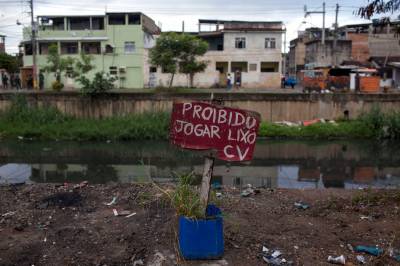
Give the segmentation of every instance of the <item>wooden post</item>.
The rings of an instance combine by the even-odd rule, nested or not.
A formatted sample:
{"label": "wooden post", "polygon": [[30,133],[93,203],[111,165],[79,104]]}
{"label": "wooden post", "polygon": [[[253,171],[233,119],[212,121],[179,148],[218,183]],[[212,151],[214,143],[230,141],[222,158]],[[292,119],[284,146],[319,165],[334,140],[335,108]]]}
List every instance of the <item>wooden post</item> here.
{"label": "wooden post", "polygon": [[206,156],[205,159],[204,168],[203,172],[201,189],[200,194],[200,198],[201,202],[204,207],[204,213],[208,204],[210,191],[211,184],[210,184],[213,172],[213,170],[214,162],[215,158],[211,156]]}

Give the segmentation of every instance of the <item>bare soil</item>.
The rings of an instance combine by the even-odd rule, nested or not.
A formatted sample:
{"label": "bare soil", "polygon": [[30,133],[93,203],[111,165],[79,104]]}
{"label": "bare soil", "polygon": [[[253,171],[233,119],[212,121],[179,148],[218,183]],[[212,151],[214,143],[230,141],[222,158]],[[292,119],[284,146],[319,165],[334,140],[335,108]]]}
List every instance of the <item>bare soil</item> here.
{"label": "bare soil", "polygon": [[[330,189],[326,190],[280,190],[260,189],[260,193],[241,198],[239,190],[232,188],[222,188],[222,197],[217,203],[222,209],[224,217],[225,253],[221,261],[185,261],[180,258],[176,243],[177,227],[176,216],[167,199],[159,188],[151,184],[123,184],[89,185],[75,189],[71,186],[48,184],[34,184],[15,186],[0,186],[0,265],[142,265],[188,265],[267,265],[263,260],[261,254],[262,246],[272,249],[278,249],[283,253],[282,257],[296,265],[331,265],[326,261],[329,255],[335,256],[344,255],[348,265],[358,265],[355,254],[348,249],[347,244],[356,245],[377,245],[385,250],[384,255],[377,257],[366,255],[367,265],[399,265],[387,252],[391,248],[400,248],[400,191],[392,190],[371,190],[355,191]],[[113,208],[120,212],[124,210],[137,213],[130,217],[114,215]],[[309,204],[310,208],[305,210],[297,209],[293,204],[299,201]],[[105,204],[112,201],[113,197],[117,197],[116,203],[110,207]],[[163,185],[162,189],[173,189],[173,185]]]}

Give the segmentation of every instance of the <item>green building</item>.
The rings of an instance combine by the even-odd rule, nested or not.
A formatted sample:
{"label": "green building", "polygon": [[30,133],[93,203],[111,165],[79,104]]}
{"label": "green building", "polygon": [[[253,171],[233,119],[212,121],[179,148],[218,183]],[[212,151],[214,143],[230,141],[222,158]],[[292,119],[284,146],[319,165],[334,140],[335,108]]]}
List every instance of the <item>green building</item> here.
{"label": "green building", "polygon": [[[160,29],[153,20],[141,13],[107,13],[103,15],[79,16],[38,16],[37,43],[36,48],[38,72],[47,62],[48,47],[53,44],[57,45],[59,54],[63,57],[79,58],[81,52],[92,55],[95,68],[87,74],[91,79],[96,72],[102,71],[118,78],[115,85],[119,88],[144,88],[144,67],[147,53],[146,49],[151,48],[154,44],[156,35],[160,33]],[[21,70],[22,85],[26,87],[28,78],[32,73],[33,61],[31,39],[31,28],[24,28],[24,39],[21,45],[24,51],[23,61],[24,66]],[[66,90],[79,87],[68,75],[61,78]],[[47,90],[55,79],[53,73],[44,73],[44,86]]]}

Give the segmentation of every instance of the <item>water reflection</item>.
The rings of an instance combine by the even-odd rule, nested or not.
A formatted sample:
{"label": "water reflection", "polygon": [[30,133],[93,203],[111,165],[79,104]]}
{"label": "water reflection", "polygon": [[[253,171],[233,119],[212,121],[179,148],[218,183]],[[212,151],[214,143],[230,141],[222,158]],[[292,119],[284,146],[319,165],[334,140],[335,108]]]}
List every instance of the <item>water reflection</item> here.
{"label": "water reflection", "polygon": [[[254,160],[247,164],[229,164],[222,161],[217,161],[214,170],[214,182],[238,187],[248,184],[273,188],[279,187],[288,188],[325,188],[334,187],[338,188],[379,187],[400,187],[400,156],[398,152],[399,143],[388,143],[384,144],[367,141],[358,142],[352,141],[328,141],[324,142],[306,141],[259,141],[256,147]],[[92,183],[123,182],[145,182],[151,179],[158,182],[174,182],[172,172],[182,173],[191,171],[200,176],[202,172],[203,152],[192,152],[178,149],[165,142],[87,143],[65,142],[2,142],[0,148],[0,183],[41,182],[79,182],[87,179]]]}

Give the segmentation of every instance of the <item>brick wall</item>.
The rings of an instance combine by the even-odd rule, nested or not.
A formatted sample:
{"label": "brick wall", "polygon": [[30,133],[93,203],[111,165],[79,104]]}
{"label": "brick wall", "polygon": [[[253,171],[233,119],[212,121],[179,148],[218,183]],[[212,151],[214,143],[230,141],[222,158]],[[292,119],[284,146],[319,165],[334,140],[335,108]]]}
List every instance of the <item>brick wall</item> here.
{"label": "brick wall", "polygon": [[368,38],[368,33],[348,33],[347,38],[352,41],[352,51],[351,53],[352,59],[357,61],[364,62],[368,61],[370,54]]}

